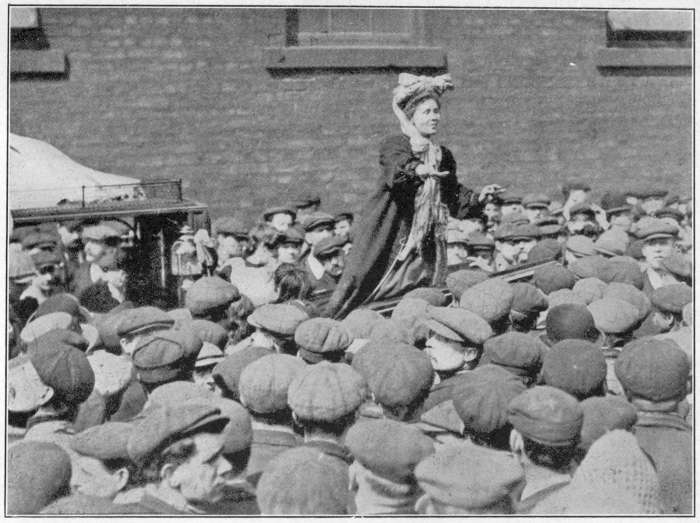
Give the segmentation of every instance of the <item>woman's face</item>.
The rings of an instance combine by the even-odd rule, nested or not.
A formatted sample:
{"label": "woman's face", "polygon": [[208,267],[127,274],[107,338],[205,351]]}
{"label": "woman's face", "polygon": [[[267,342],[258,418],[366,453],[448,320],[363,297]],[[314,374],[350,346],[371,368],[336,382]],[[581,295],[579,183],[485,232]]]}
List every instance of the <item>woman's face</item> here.
{"label": "woman's face", "polygon": [[415,112],[411,120],[415,127],[422,135],[427,137],[433,135],[437,132],[441,114],[439,104],[433,99],[427,99],[419,104],[416,108]]}

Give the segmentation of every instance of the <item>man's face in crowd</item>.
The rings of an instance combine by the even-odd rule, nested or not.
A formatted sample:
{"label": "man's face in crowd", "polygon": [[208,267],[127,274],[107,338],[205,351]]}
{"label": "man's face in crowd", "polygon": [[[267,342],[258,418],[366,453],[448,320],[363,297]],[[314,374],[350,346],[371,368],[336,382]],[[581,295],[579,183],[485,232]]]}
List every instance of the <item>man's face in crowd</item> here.
{"label": "man's face in crowd", "polygon": [[468,255],[467,245],[462,243],[448,243],[446,251],[447,257],[447,265],[455,265],[460,264],[465,262]]}
{"label": "man's face in crowd", "polygon": [[240,257],[243,253],[244,247],[234,235],[228,234],[218,234],[216,239],[217,241],[217,254],[222,261],[235,257]]}
{"label": "man's face in crowd", "polygon": [[120,491],[124,488],[128,480],[129,474],[126,468],[121,468],[115,471],[109,470],[100,460],[93,457],[78,455],[77,459],[72,461],[71,490],[85,495],[101,497],[111,499]]}
{"label": "man's face in crowd", "polygon": [[100,258],[103,254],[106,246],[103,242],[96,241],[88,238],[85,242],[84,249],[86,261],[93,262]]}
{"label": "man's face in crowd", "polygon": [[489,224],[493,223],[498,221],[500,217],[500,207],[496,203],[492,202],[487,202],[483,209],[483,213],[486,217]]}
{"label": "man's face in crowd", "polygon": [[520,258],[523,251],[523,242],[519,240],[508,240],[498,241],[498,239],[495,243],[496,248],[507,261],[513,262],[517,262]]}
{"label": "man's face in crowd", "polygon": [[501,211],[501,216],[506,216],[510,214],[517,213],[523,213],[524,211],[522,204],[518,203],[508,203],[510,204],[505,204],[501,206],[500,213]]}
{"label": "man's face in crowd", "polygon": [[61,283],[61,278],[62,266],[59,264],[47,264],[38,268],[33,283],[36,287],[45,292],[48,292]]}
{"label": "man's face in crowd", "polygon": [[305,237],[307,243],[312,246],[316,244],[323,239],[329,237],[333,235],[333,224],[322,224],[306,232]]}
{"label": "man's face in crowd", "polygon": [[215,503],[222,498],[228,473],[234,468],[222,455],[223,439],[220,434],[198,433],[191,438],[194,443],[194,452],[186,461],[175,468],[167,480],[172,488],[179,490],[180,494],[190,502]]}
{"label": "man's face in crowd", "polygon": [[289,263],[293,264],[297,262],[299,256],[300,250],[300,244],[296,243],[288,242],[280,243],[277,249],[277,256],[279,263]]}
{"label": "man's face in crowd", "polygon": [[493,255],[494,251],[491,249],[479,248],[481,249],[471,249],[470,256],[483,259],[490,263],[493,262]]}
{"label": "man's face in crowd", "polygon": [[611,226],[614,226],[623,230],[628,233],[632,224],[632,219],[630,211],[624,211],[622,212],[614,213],[609,216],[609,222]]}
{"label": "man's face in crowd", "polygon": [[195,384],[200,386],[208,391],[217,393],[221,391],[216,385],[212,374],[214,365],[206,367],[200,368],[195,368],[193,375],[193,380]]}
{"label": "man's face in crowd", "polygon": [[590,193],[589,191],[578,189],[571,191],[567,200],[570,205],[574,205],[588,201]]}
{"label": "man's face in crowd", "polygon": [[276,213],[270,217],[268,222],[270,226],[281,232],[285,231],[291,226],[293,222],[293,218],[290,214],[286,213]]}
{"label": "man's face in crowd", "polygon": [[642,209],[648,214],[652,214],[659,210],[663,207],[663,199],[658,197],[650,197],[644,199],[641,205]]}
{"label": "man's face in crowd", "polygon": [[547,214],[547,208],[525,208],[524,211],[525,215],[529,218],[530,223],[535,223],[539,219],[544,218]]}
{"label": "man's face in crowd", "polygon": [[334,277],[339,277],[342,273],[344,269],[345,265],[344,254],[342,251],[339,251],[334,254],[330,256],[319,259],[323,266],[325,272]]}
{"label": "man's face in crowd", "polygon": [[660,262],[672,253],[674,246],[674,240],[671,238],[657,238],[645,241],[642,247],[642,254],[648,266],[654,269],[660,268]]}
{"label": "man's face in crowd", "polygon": [[457,341],[442,336],[434,332],[427,341],[425,350],[431,360],[431,364],[436,371],[446,372],[458,370],[467,364],[475,361],[479,351],[474,347],[467,346]]}
{"label": "man's face in crowd", "polygon": [[336,235],[340,235],[347,234],[350,230],[351,225],[349,220],[345,219],[341,219],[335,223],[334,231]]}

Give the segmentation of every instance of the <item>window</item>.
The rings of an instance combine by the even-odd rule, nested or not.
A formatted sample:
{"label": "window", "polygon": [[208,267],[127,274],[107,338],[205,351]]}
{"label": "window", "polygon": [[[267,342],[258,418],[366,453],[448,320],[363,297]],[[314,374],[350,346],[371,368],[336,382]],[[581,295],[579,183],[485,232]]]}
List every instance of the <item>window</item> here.
{"label": "window", "polygon": [[47,79],[58,79],[65,78],[67,71],[66,55],[59,49],[51,49],[47,38],[42,27],[40,14],[38,8],[18,7],[10,7],[10,31],[11,35],[10,50],[10,64],[11,80],[40,78]]}
{"label": "window", "polygon": [[266,65],[268,69],[353,68],[445,69],[447,65],[443,49],[426,45],[424,29],[424,11],[411,9],[339,8],[331,9],[298,8],[286,10],[286,46],[281,48],[266,48]]}
{"label": "window", "polygon": [[686,74],[690,74],[692,63],[693,12],[689,10],[616,10],[607,12],[607,38],[606,47],[598,51],[597,60],[598,67],[607,73],[632,70],[640,74],[657,74],[661,72]]}

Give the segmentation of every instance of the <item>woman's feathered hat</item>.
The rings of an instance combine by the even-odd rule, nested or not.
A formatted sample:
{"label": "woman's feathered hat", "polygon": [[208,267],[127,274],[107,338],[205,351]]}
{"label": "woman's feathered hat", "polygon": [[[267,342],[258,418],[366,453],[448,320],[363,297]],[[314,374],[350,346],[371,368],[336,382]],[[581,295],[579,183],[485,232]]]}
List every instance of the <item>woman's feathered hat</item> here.
{"label": "woman's feathered hat", "polygon": [[394,88],[393,95],[394,101],[403,112],[408,115],[413,112],[418,103],[426,98],[431,97],[440,98],[444,92],[454,88],[450,74],[441,75],[436,77],[418,76],[407,73],[400,73],[398,80],[398,85]]}

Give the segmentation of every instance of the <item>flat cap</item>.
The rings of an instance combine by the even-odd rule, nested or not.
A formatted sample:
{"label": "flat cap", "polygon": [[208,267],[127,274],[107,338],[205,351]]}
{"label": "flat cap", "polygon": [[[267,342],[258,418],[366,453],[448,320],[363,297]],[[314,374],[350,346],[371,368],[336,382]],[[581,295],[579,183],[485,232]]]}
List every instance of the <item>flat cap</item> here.
{"label": "flat cap", "polygon": [[525,333],[511,331],[492,338],[486,341],[484,345],[484,351],[479,365],[492,364],[497,365],[518,376],[528,376],[533,377],[537,375],[541,367],[544,355],[547,351],[547,347],[538,338]]}
{"label": "flat cap", "polygon": [[41,336],[51,331],[58,329],[66,330],[70,329],[74,321],[70,314],[63,312],[53,312],[34,319],[26,324],[20,333],[20,338],[25,344],[29,344]]}
{"label": "flat cap", "polygon": [[144,306],[123,311],[119,314],[119,318],[116,324],[116,334],[121,337],[128,335],[134,335],[147,330],[166,329],[170,328],[175,322],[166,312],[156,307],[150,306]]}
{"label": "flat cap", "polygon": [[615,429],[630,430],[635,424],[638,418],[636,408],[623,397],[609,395],[601,397],[596,396],[585,399],[580,404],[583,410],[583,422],[579,446],[586,450],[598,439],[606,433]]}
{"label": "flat cap", "polygon": [[510,204],[521,204],[523,199],[522,195],[516,193],[512,191],[505,191],[499,195],[501,203],[505,205]]}
{"label": "flat cap", "polygon": [[487,321],[475,313],[465,309],[456,307],[434,307],[430,306],[427,308],[428,318],[426,324],[432,331],[446,338],[462,343],[469,343],[478,345],[482,345],[485,341],[493,335],[493,331]]}
{"label": "flat cap", "polygon": [[280,232],[278,236],[278,245],[283,243],[301,244],[305,242],[303,233],[299,230],[297,226],[289,227],[284,231]]}
{"label": "flat cap", "polygon": [[325,258],[330,257],[342,251],[344,246],[347,242],[345,238],[341,236],[334,235],[321,239],[313,248],[313,255],[318,258]]}
{"label": "flat cap", "polygon": [[488,279],[488,275],[485,271],[478,270],[460,269],[447,275],[446,280],[446,285],[451,294],[455,297],[456,300],[459,300],[463,292],[467,289]]}
{"label": "flat cap", "polygon": [[608,213],[612,213],[631,210],[631,206],[626,201],[625,193],[619,192],[606,192],[601,199],[601,207]]}
{"label": "flat cap", "polygon": [[519,240],[529,240],[536,239],[541,234],[539,229],[536,225],[528,223],[504,223],[497,228],[494,232],[494,237],[496,241]]}
{"label": "flat cap", "polygon": [[506,226],[514,226],[529,225],[530,221],[527,215],[519,211],[511,212],[501,217],[501,225]]}
{"label": "flat cap", "polygon": [[240,401],[246,408],[255,413],[264,414],[285,410],[288,405],[288,390],[291,383],[306,366],[302,360],[293,356],[285,354],[270,354],[254,361],[245,367],[241,373],[239,387]]}
{"label": "flat cap", "polygon": [[137,346],[132,356],[134,366],[138,380],[144,383],[163,383],[175,379],[182,371],[185,361],[185,352],[183,346],[171,336],[165,336],[161,333],[145,336]]}
{"label": "flat cap", "polygon": [[463,231],[457,226],[448,225],[445,234],[445,239],[447,244],[453,244],[455,243],[467,245],[467,234]]}
{"label": "flat cap", "polygon": [[603,281],[607,283],[617,282],[628,283],[639,289],[643,288],[643,275],[638,263],[632,260],[628,260],[621,258],[612,258],[604,265],[599,269],[598,277]]}
{"label": "flat cap", "polygon": [[247,318],[248,323],[253,326],[283,337],[292,337],[300,324],[310,318],[308,314],[297,307],[289,304],[267,304],[259,307]]}
{"label": "flat cap", "polygon": [[36,269],[33,261],[30,255],[24,251],[14,251],[10,250],[7,252],[8,258],[8,278],[17,280],[32,277],[36,274]]}
{"label": "flat cap", "polygon": [[681,314],[685,306],[693,301],[693,293],[691,287],[683,283],[665,285],[654,289],[651,295],[651,302],[654,307],[663,312],[668,312],[676,314]]}
{"label": "flat cap", "polygon": [[570,264],[568,268],[579,278],[596,277],[600,277],[599,275],[601,268],[607,264],[607,259],[599,255],[592,256],[585,256],[576,260],[574,263]]}
{"label": "flat cap", "polygon": [[622,334],[627,333],[634,329],[641,319],[639,310],[627,301],[613,298],[603,298],[593,302],[588,305],[589,310],[593,316],[596,327],[601,331],[607,334]]}
{"label": "flat cap", "polygon": [[392,311],[391,320],[395,322],[408,331],[413,331],[415,328],[428,319],[428,308],[431,307],[425,300],[418,298],[407,298],[403,297]]}
{"label": "flat cap", "polygon": [[92,226],[84,227],[82,231],[81,235],[84,240],[103,241],[109,238],[120,238],[120,233],[111,227],[101,224]]}
{"label": "flat cap", "polygon": [[568,192],[578,190],[585,191],[589,191],[592,189],[588,183],[577,180],[568,180],[563,186],[563,190]]}
{"label": "flat cap", "polygon": [[554,447],[574,445],[578,442],[583,419],[583,411],[578,402],[573,396],[557,388],[541,384],[525,391],[511,401],[508,411],[510,424],[525,437],[541,444]]}
{"label": "flat cap", "polygon": [[551,308],[548,312],[546,322],[546,334],[550,341],[554,343],[566,339],[581,339],[589,341],[594,341],[598,338],[600,334],[595,325],[595,321],[592,314],[585,305],[571,304],[562,304]]}
{"label": "flat cap", "polygon": [[51,502],[69,491],[71,474],[71,461],[66,451],[56,444],[42,441],[21,441],[7,447],[6,476],[7,486],[6,509],[8,515],[35,515],[43,508]]}
{"label": "flat cap", "polygon": [[401,324],[393,320],[384,318],[373,323],[369,335],[369,339],[372,340],[397,341],[405,343],[410,343],[412,340],[412,334],[405,329]]}
{"label": "flat cap", "polygon": [[539,267],[534,270],[532,283],[543,292],[547,294],[557,290],[566,288],[570,289],[574,286],[576,279],[574,274],[560,264],[556,263]]}
{"label": "flat cap", "polygon": [[629,235],[623,230],[617,227],[614,227],[604,232],[598,237],[594,243],[594,247],[595,251],[605,256],[613,256],[624,255],[629,245],[630,241]]}
{"label": "flat cap", "polygon": [[469,247],[473,250],[494,250],[495,246],[495,242],[491,237],[477,231],[470,233],[467,237],[466,242]]}
{"label": "flat cap", "polygon": [[511,401],[527,389],[522,381],[512,374],[474,371],[467,374],[460,384],[454,388],[452,402],[468,433],[481,435],[486,437],[503,428],[508,424],[508,407]]}
{"label": "flat cap", "polygon": [[37,318],[44,315],[55,312],[65,312],[78,319],[82,322],[87,322],[91,319],[89,313],[85,308],[80,306],[79,300],[71,294],[63,292],[48,297],[45,301],[40,304],[34,313],[32,317]]}
{"label": "flat cap", "polygon": [[499,278],[489,278],[489,279],[475,285],[464,291],[460,299],[460,307],[475,313],[491,324],[501,319],[509,313],[512,303],[514,297],[512,288],[506,281]]}
{"label": "flat cap", "polygon": [[313,363],[326,359],[332,361],[340,361],[352,340],[348,331],[339,321],[328,318],[311,318],[299,324],[294,334],[294,339],[299,349],[299,354],[306,362]]}
{"label": "flat cap", "polygon": [[683,279],[689,279],[692,275],[692,264],[689,257],[677,252],[673,252],[668,256],[661,260],[660,264],[670,273]]}
{"label": "flat cap", "polygon": [[218,386],[235,400],[239,400],[239,382],[242,371],[251,363],[264,356],[275,353],[272,348],[257,346],[249,346],[227,356],[215,366],[212,372],[213,379]]}
{"label": "flat cap", "polygon": [[276,206],[270,207],[264,210],[262,215],[265,220],[270,220],[274,215],[279,214],[289,214],[294,220],[296,217],[296,209],[291,206],[281,205],[283,206]]}
{"label": "flat cap", "polygon": [[104,350],[97,350],[87,356],[90,365],[95,375],[95,382],[94,389],[104,397],[108,398],[125,389],[132,379],[134,371],[133,365],[130,359],[115,355]]}
{"label": "flat cap", "polygon": [[[527,260],[530,263],[554,260],[560,260],[563,255],[563,246],[558,240],[551,238],[543,238],[537,242],[529,252]],[[540,227],[542,235],[549,234],[554,234],[554,232],[546,232],[543,227]]]}
{"label": "flat cap", "polygon": [[238,237],[248,237],[248,229],[245,225],[242,220],[232,216],[222,216],[213,221],[212,228],[214,234],[230,235]]}
{"label": "flat cap", "polygon": [[673,207],[665,207],[655,212],[655,217],[662,219],[666,218],[670,218],[675,221],[679,223],[683,220],[685,216],[683,212]]}
{"label": "flat cap", "polygon": [[577,214],[589,214],[592,218],[595,214],[593,209],[589,203],[585,202],[581,202],[574,205],[569,209],[570,216],[573,216]]}
{"label": "flat cap", "polygon": [[185,306],[195,316],[203,316],[211,309],[227,305],[240,298],[240,294],[237,288],[230,283],[219,277],[213,276],[204,276],[193,283],[186,293],[185,302]]}
{"label": "flat cap", "polygon": [[130,460],[127,448],[127,443],[134,430],[134,424],[130,422],[119,422],[107,421],[103,423],[86,429],[74,436],[71,441],[71,448],[82,455],[93,457],[100,460]]}
{"label": "flat cap", "polygon": [[365,308],[358,308],[350,312],[341,322],[350,333],[351,337],[354,339],[360,338],[365,339],[369,338],[373,324],[384,318],[379,313],[371,309]]}
{"label": "flat cap", "polygon": [[511,453],[489,449],[469,442],[461,442],[450,445],[444,445],[433,454],[422,461],[416,467],[415,476],[419,486],[430,498],[442,503],[467,510],[485,508],[504,500],[525,481],[525,474],[517,458]]}
{"label": "flat cap", "polygon": [[615,362],[615,374],[626,392],[650,401],[657,402],[679,398],[686,395],[691,368],[689,358],[674,342],[650,338],[640,338],[624,346]]}
{"label": "flat cap", "polygon": [[643,198],[663,198],[668,194],[669,190],[659,187],[649,187],[641,189],[638,193],[638,197]]}
{"label": "flat cap", "polygon": [[223,349],[228,340],[228,331],[223,327],[217,323],[203,319],[194,319],[189,324],[191,328],[201,341],[210,343],[216,346],[220,349]]}
{"label": "flat cap", "polygon": [[560,289],[550,293],[547,297],[550,309],[563,304],[572,304],[587,305],[586,299],[579,293],[574,292],[572,289]]}
{"label": "flat cap", "polygon": [[196,359],[203,346],[203,341],[195,332],[191,325],[191,320],[185,320],[176,322],[172,329],[161,331],[158,334],[160,337],[171,340],[177,343],[183,348],[184,354],[184,359],[188,365],[192,365]]}
{"label": "flat cap", "polygon": [[192,382],[184,381],[175,381],[158,386],[151,392],[146,409],[162,407],[177,409],[186,404],[204,405],[218,408],[222,417],[226,418],[226,423],[220,431],[217,424],[216,431],[221,433],[223,440],[223,454],[233,454],[250,447],[252,440],[252,423],[248,411],[237,402],[221,397],[202,387]]}
{"label": "flat cap", "polygon": [[321,199],[318,194],[303,194],[294,199],[290,204],[294,205],[297,209],[309,207],[313,205],[320,205]]}
{"label": "flat cap", "polygon": [[83,352],[87,350],[89,343],[87,339],[82,335],[74,331],[65,329],[53,329],[33,340],[29,345],[36,344],[40,342],[48,345],[55,344],[64,344],[76,348]]}
{"label": "flat cap", "polygon": [[215,365],[224,359],[224,352],[217,346],[209,342],[202,342],[202,347],[197,356],[194,365],[194,369],[201,369],[211,367]]}
{"label": "flat cap", "polygon": [[514,296],[510,311],[524,315],[528,315],[541,312],[548,308],[548,299],[538,288],[531,284],[523,282],[515,282],[511,286]]}
{"label": "flat cap", "polygon": [[344,212],[337,213],[334,217],[336,223],[344,220],[348,220],[352,221],[354,218],[354,213],[348,211],[344,211]]}
{"label": "flat cap", "polygon": [[180,439],[202,432],[211,431],[220,433],[229,420],[221,414],[220,408],[192,402],[187,402],[181,405],[169,406],[156,404],[144,410],[141,416],[134,420],[134,429],[127,443],[127,449],[130,459],[136,464],[143,464],[159,452]]}
{"label": "flat cap", "polygon": [[334,226],[335,222],[334,218],[329,214],[320,211],[316,211],[304,217],[302,224],[303,229],[308,232],[318,227],[323,226]]}
{"label": "flat cap", "polygon": [[594,277],[588,277],[576,281],[572,290],[581,297],[586,304],[588,304],[596,300],[603,298],[607,285],[606,283],[599,279]]}
{"label": "flat cap", "polygon": [[257,502],[262,515],[339,515],[348,513],[349,485],[348,467],[343,461],[308,446],[302,446],[285,451],[274,458],[265,469],[257,485],[256,494]]}
{"label": "flat cap", "polygon": [[587,236],[579,235],[575,235],[568,238],[566,242],[566,249],[579,257],[586,256],[591,256],[597,254],[593,240]]}
{"label": "flat cap", "polygon": [[288,404],[298,417],[306,420],[331,422],[355,411],[365,400],[367,396],[367,385],[363,377],[348,365],[341,363],[331,363],[323,361],[315,365],[312,365],[301,371],[291,383],[288,390]]}
{"label": "flat cap", "polygon": [[418,287],[407,292],[403,297],[406,298],[417,298],[425,301],[434,306],[442,306],[448,304],[448,298],[440,289],[433,287]]}
{"label": "flat cap", "polygon": [[361,465],[382,477],[401,483],[412,482],[415,466],[422,460],[434,452],[434,448],[432,440],[413,425],[389,419],[368,419],[359,421],[352,426],[345,437],[345,444],[349,449],[353,456]]}
{"label": "flat cap", "polygon": [[590,342],[583,340],[569,339],[558,342],[544,355],[542,369],[542,380],[544,384],[560,389],[579,399],[602,393],[604,383],[606,378],[607,368],[605,358],[601,350]]}
{"label": "flat cap", "polygon": [[678,227],[664,220],[657,218],[651,218],[638,228],[635,235],[639,239],[646,241],[659,238],[674,238],[678,236]]}
{"label": "flat cap", "polygon": [[529,193],[523,197],[522,203],[525,208],[540,209],[547,209],[551,203],[551,199],[543,193]]}
{"label": "flat cap", "polygon": [[28,250],[45,247],[55,248],[58,243],[58,239],[56,235],[47,232],[37,231],[29,234],[24,237],[21,242],[23,249]]}
{"label": "flat cap", "polygon": [[58,254],[54,251],[49,251],[41,250],[31,255],[32,262],[37,269],[40,269],[45,266],[52,265],[56,265],[61,263],[62,261]]}
{"label": "flat cap", "polygon": [[376,401],[380,404],[388,407],[403,406],[409,405],[428,392],[433,382],[433,370],[430,359],[426,353],[406,344],[388,341],[372,341],[359,350],[355,355],[352,362],[352,366],[366,381]]}
{"label": "flat cap", "polygon": [[51,339],[41,338],[31,345],[28,352],[30,360],[44,384],[52,388],[54,392],[54,397],[59,398],[72,405],[78,405],[87,399],[92,392],[95,384],[95,375],[85,354],[80,350],[64,343],[56,343]]}

